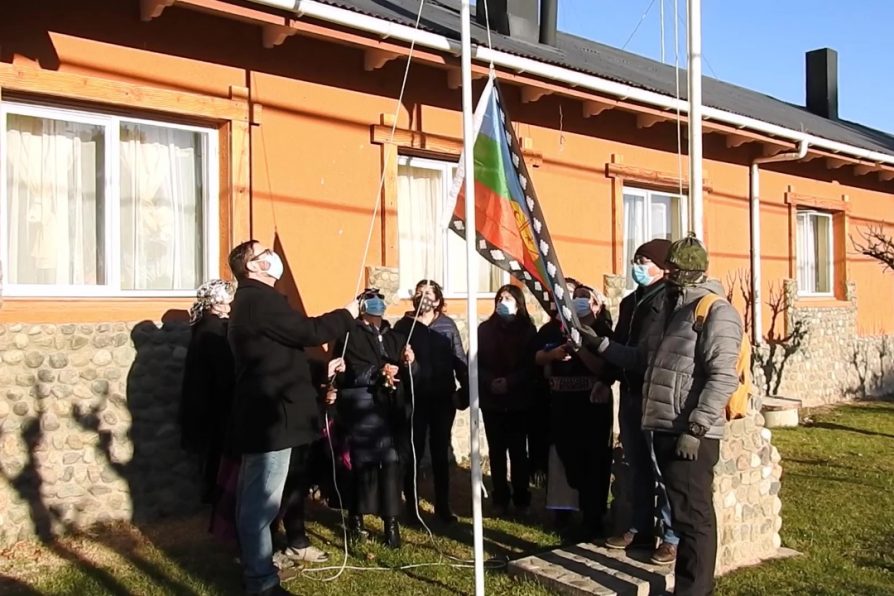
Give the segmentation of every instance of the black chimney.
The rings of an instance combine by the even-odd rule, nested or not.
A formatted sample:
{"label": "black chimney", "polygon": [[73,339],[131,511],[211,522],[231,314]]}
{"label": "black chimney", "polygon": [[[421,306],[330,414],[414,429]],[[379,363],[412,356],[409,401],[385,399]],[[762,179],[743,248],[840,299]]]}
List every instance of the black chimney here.
{"label": "black chimney", "polygon": [[835,50],[828,48],[824,48],[806,52],[806,106],[809,111],[820,116],[830,119],[838,119],[838,56]]}
{"label": "black chimney", "polygon": [[556,46],[557,22],[558,0],[540,0],[540,43],[552,46]]}
{"label": "black chimney", "polygon": [[[537,43],[539,39],[538,30],[538,0],[478,0],[476,7],[476,21],[484,27],[489,19],[492,31],[533,43]],[[487,16],[485,12],[485,3],[487,7]]]}

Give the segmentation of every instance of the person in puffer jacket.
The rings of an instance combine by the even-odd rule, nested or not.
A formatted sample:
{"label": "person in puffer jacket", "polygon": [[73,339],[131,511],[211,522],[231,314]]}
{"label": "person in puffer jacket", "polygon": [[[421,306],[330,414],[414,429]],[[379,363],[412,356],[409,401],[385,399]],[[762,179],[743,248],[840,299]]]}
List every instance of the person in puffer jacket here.
{"label": "person in puffer jacket", "polygon": [[659,468],[665,480],[675,528],[680,539],[675,566],[675,594],[697,596],[713,594],[717,541],[716,519],[712,495],[714,467],[719,457],[719,443],[724,433],[726,405],[738,385],[736,364],[743,335],[741,319],[737,311],[723,298],[711,307],[700,331],[695,327],[695,310],[699,300],[710,293],[723,295],[721,284],[706,279],[708,256],[703,244],[692,235],[673,243],[668,254],[667,289],[664,300],[656,301],[654,322],[636,347],[629,347],[592,334],[582,336],[582,343],[595,350],[611,363],[626,369],[645,369],[643,428],[654,432],[654,449]]}

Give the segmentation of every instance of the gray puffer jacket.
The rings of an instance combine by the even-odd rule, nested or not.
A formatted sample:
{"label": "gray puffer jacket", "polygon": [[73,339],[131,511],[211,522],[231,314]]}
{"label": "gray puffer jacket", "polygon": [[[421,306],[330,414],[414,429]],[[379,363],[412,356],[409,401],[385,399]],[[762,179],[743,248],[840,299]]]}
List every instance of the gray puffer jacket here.
{"label": "gray puffer jacket", "polygon": [[652,325],[644,333],[637,347],[629,348],[611,341],[602,353],[606,360],[621,367],[645,369],[643,429],[678,434],[686,432],[691,421],[709,428],[706,437],[719,439],[723,437],[726,420],[725,407],[738,385],[738,378],[735,369],[743,334],[740,315],[725,299],[715,302],[711,308],[700,333],[694,329],[696,306],[700,298],[710,293],[724,296],[720,283],[709,281],[696,286],[684,288],[673,305],[669,298],[655,300],[650,307],[656,310]]}

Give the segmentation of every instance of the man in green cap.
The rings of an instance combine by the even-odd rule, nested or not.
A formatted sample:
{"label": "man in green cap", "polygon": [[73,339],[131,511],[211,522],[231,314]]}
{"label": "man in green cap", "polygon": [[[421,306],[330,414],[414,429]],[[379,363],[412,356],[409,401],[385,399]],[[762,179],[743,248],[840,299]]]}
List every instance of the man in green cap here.
{"label": "man in green cap", "polygon": [[[652,431],[655,455],[666,486],[676,533],[680,538],[675,566],[675,591],[676,595],[699,596],[713,594],[713,580],[717,548],[717,530],[712,491],[714,467],[719,457],[719,443],[724,433],[726,404],[738,386],[736,366],[743,335],[741,317],[725,298],[722,285],[706,277],[708,258],[704,245],[692,233],[687,237],[672,243],[668,253],[665,297],[652,305],[656,310],[652,325],[642,335],[638,345],[632,348],[596,335],[584,335],[582,344],[621,368],[645,370],[643,390],[644,402],[642,429]],[[697,320],[696,312],[699,301],[713,294],[707,315]]]}

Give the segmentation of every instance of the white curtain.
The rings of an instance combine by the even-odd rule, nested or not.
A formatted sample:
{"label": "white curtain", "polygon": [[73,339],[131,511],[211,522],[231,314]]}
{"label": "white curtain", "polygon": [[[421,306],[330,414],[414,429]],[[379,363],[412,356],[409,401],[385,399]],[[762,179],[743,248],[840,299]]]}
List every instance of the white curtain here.
{"label": "white curtain", "polygon": [[401,165],[398,171],[398,204],[397,208],[399,241],[400,277],[400,288],[412,291],[419,280],[425,278],[431,278],[443,285],[442,275],[444,262],[443,237],[438,221],[445,199],[442,171]]}
{"label": "white curtain", "polygon": [[[429,278],[439,282],[451,292],[466,293],[466,242],[456,234],[443,228],[440,222],[447,196],[446,170],[401,165],[398,170],[398,220],[400,267],[400,288],[412,290],[420,279]],[[501,271],[479,256],[479,291],[484,292],[494,291],[501,286],[502,279]],[[447,267],[445,280],[445,259]]]}
{"label": "white curtain", "polygon": [[8,114],[6,144],[8,236],[9,259],[7,281],[14,284],[94,285],[104,283],[101,243],[103,192],[101,161],[105,151],[103,126],[13,114]]}
{"label": "white curtain", "polygon": [[832,252],[831,239],[831,217],[826,215],[806,212],[797,214],[797,256],[798,282],[799,291],[810,293],[832,293],[831,256]]}
{"label": "white curtain", "polygon": [[645,208],[645,196],[630,194],[624,194],[623,199],[624,211],[623,228],[624,250],[623,274],[626,278],[628,290],[636,286],[629,273],[631,261],[637,248],[646,241],[647,227]]}
{"label": "white curtain", "polygon": [[121,288],[127,290],[177,290],[196,288],[203,278],[202,263],[202,201],[203,189],[201,137],[198,133],[143,124],[122,123],[120,147],[121,157],[120,202],[121,224]]}

